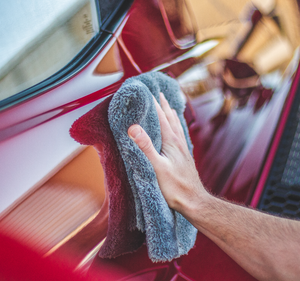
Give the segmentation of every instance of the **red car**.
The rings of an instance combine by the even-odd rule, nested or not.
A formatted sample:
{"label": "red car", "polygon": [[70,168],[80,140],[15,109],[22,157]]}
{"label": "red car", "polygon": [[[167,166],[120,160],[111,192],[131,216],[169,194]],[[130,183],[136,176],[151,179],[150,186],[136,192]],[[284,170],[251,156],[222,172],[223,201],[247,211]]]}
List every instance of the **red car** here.
{"label": "red car", "polygon": [[300,193],[298,129],[300,96],[298,92],[300,74],[299,63],[300,26],[298,1],[246,1],[149,0],[79,1],[72,0],[45,2],[32,0],[25,3],[4,4],[0,11],[2,23],[2,58],[0,62],[0,206],[1,259],[0,274],[8,280],[34,280],[45,279],[45,271],[49,279],[71,278],[119,280],[255,280],[210,240],[199,232],[195,246],[188,254],[169,263],[152,263],[148,258],[146,246],[142,246],[138,251],[109,260],[99,258],[97,254],[106,237],[108,212],[105,198],[104,175],[96,150],[91,146],[81,146],[70,137],[69,130],[73,122],[108,96],[114,94],[127,78],[146,72],[161,71],[178,80],[187,101],[185,115],[194,147],[194,157],[199,174],[205,186],[214,194],[270,213],[293,218],[300,218]]}

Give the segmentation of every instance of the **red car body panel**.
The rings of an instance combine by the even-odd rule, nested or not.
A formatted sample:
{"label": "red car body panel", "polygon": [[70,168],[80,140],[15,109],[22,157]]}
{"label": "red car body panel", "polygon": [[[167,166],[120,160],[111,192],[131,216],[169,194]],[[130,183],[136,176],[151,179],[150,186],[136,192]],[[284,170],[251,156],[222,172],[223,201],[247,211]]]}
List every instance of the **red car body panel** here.
{"label": "red car body panel", "polygon": [[[72,116],[70,120],[74,120],[91,108],[101,99],[116,92],[126,78],[157,68],[176,78],[196,63],[196,58],[189,58],[180,62],[173,61],[190,49],[178,49],[171,40],[158,6],[152,1],[136,0],[125,19],[106,46],[81,70],[70,78],[54,88],[6,109],[0,112],[0,151],[9,148],[11,143],[21,144],[23,134],[31,131],[63,116]],[[279,90],[276,90],[271,98],[261,101],[261,94],[252,94],[247,103],[231,110],[226,116],[222,114],[222,107],[225,97],[221,87],[210,93],[190,101],[186,115],[189,120],[189,129],[194,148],[194,156],[199,173],[204,185],[214,193],[231,200],[256,207],[258,203],[271,164],[294,96],[299,83],[300,73],[299,68],[295,76],[286,78]],[[112,260],[95,259],[89,274],[103,280],[243,280],[255,280],[217,246],[199,232],[196,244],[189,254],[175,261],[166,263],[153,263],[149,260],[145,245],[135,253],[125,255]],[[115,42],[118,46],[123,72],[104,76],[97,74],[94,70],[105,54]],[[10,163],[20,158],[26,166],[26,156],[20,157],[6,154],[5,158],[1,158],[1,165],[14,165]],[[20,263],[22,258],[16,253]],[[21,195],[27,191],[21,190]]]}

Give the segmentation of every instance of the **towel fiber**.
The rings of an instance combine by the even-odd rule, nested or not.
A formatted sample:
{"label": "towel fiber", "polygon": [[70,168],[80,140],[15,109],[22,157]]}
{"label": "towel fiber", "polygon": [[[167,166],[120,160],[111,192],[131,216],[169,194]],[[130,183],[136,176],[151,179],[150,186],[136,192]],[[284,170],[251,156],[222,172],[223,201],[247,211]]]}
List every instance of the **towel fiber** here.
{"label": "towel fiber", "polygon": [[192,152],[192,146],[183,114],[184,108],[184,101],[181,95],[179,86],[175,80],[161,73],[156,72],[143,74],[139,76],[127,79],[111,100],[108,111],[108,120],[126,169],[129,183],[132,189],[135,204],[136,220],[136,226],[138,230],[146,233],[146,242],[150,259],[155,262],[162,261],[169,261],[182,255],[187,253],[193,246],[195,242],[197,231],[182,215],[169,208],[160,190],[154,170],[150,162],[144,154],[132,140],[128,136],[127,132],[129,127],[134,124],[140,124],[149,135],[156,150],[160,153],[162,145],[160,127],[158,117],[153,99],[153,95],[159,103],[159,93],[163,92],[171,107],[175,109],[182,124],[190,152]]}
{"label": "towel fiber", "polygon": [[100,250],[99,255],[104,258],[113,258],[123,254],[132,252],[138,249],[145,241],[145,234],[136,229],[136,216],[133,195],[128,181],[124,164],[109,126],[107,112],[111,96],[87,113],[74,122],[70,130],[70,135],[78,142],[85,145],[92,145],[96,148],[102,164],[105,176],[105,182],[109,195],[109,207],[108,230],[106,239]]}

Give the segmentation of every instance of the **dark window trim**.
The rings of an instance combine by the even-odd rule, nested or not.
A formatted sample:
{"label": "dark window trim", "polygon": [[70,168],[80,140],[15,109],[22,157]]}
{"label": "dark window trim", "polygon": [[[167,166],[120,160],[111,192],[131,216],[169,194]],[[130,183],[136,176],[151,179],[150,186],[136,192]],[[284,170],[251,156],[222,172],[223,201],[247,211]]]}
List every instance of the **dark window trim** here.
{"label": "dark window trim", "polygon": [[[51,76],[39,83],[31,87],[1,101],[0,102],[0,111],[1,111],[37,96],[56,87],[72,77],[80,71],[90,62],[112,37],[112,35],[125,17],[134,0],[123,0],[110,16],[100,26],[99,33],[89,41],[77,55],[63,68]],[[96,0],[96,5],[98,18],[100,21],[100,11],[99,2]]]}

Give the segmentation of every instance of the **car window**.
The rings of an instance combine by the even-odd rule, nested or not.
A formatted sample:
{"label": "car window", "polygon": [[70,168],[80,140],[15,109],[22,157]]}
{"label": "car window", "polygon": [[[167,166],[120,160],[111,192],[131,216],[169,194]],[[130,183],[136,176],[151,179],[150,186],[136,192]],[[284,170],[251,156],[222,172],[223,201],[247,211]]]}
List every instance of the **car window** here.
{"label": "car window", "polygon": [[49,77],[58,71],[71,61],[98,31],[98,21],[95,10],[94,0],[29,0],[25,1],[19,0],[1,1],[0,6],[0,20],[1,24],[0,31],[0,101],[28,88],[40,82]]}
{"label": "car window", "polygon": [[111,15],[116,9],[118,5],[119,5],[123,2],[119,0],[108,0],[110,1],[104,0],[99,0],[100,9],[100,13],[101,23],[105,23],[105,22]]}

